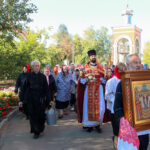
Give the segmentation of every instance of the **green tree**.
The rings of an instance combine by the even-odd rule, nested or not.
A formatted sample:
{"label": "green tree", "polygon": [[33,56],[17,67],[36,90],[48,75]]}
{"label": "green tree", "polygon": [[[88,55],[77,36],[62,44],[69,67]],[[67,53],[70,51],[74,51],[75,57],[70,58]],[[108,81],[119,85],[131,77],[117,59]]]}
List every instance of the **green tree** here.
{"label": "green tree", "polygon": [[4,43],[2,42],[11,42],[9,43],[13,44],[13,38],[17,36],[18,32],[19,33],[26,29],[25,28],[27,24],[28,23],[32,21],[31,17],[30,19],[30,14],[34,13],[37,11],[37,7],[33,4],[29,2],[31,0],[0,0],[0,32],[1,30],[0,39],[4,40],[0,42]]}
{"label": "green tree", "polygon": [[0,67],[1,79],[5,79],[3,78],[10,79],[15,79],[22,70],[22,66],[26,64],[30,64],[32,60],[39,60],[41,63],[41,69],[47,62],[47,50],[46,45],[47,47],[47,41],[49,38],[47,31],[43,29],[43,30],[36,31],[36,32],[29,29],[26,32],[26,37],[20,36],[18,40],[14,42],[15,46],[12,47],[10,43],[8,42],[5,43],[5,47],[4,45],[0,45],[1,50],[0,57]]}
{"label": "green tree", "polygon": [[14,78],[14,75],[16,71],[16,64],[15,60],[18,58],[19,60],[18,54],[17,56],[16,50],[15,48],[11,46],[9,42],[5,42],[5,45],[0,45],[0,51],[1,49],[0,56],[0,79],[9,79]]}
{"label": "green tree", "polygon": [[59,65],[63,64],[63,60],[64,56],[63,58],[64,50],[60,48],[58,48],[54,45],[52,45],[48,48],[47,55],[47,59],[46,59],[48,64],[50,64],[50,67],[52,68],[57,64],[61,64]]}
{"label": "green tree", "polygon": [[66,60],[64,59],[66,59],[71,61],[72,59],[72,52],[73,48],[72,37],[69,33],[67,28],[66,25],[62,24],[61,24],[58,29],[58,32],[56,33],[52,36],[56,43],[56,47],[59,49],[62,49],[63,50],[63,54],[62,59]]}
{"label": "green tree", "polygon": [[83,46],[83,40],[80,36],[76,34],[73,39],[75,39],[73,41],[74,49],[74,53],[75,59],[74,57],[75,61],[75,64],[80,64],[82,61],[82,52],[84,47]]}
{"label": "green tree", "polygon": [[[104,27],[100,28],[101,29],[95,30],[91,25],[86,31],[85,29],[83,38],[79,40],[80,42],[80,53],[76,53],[75,58],[76,62],[83,64],[87,63],[89,60],[87,53],[89,49],[95,49],[97,53],[97,57],[99,62],[102,63],[108,63],[109,59],[110,54],[111,56],[111,37],[108,33],[108,29]],[[74,44],[76,45],[77,42]],[[77,41],[77,39],[75,40]]]}
{"label": "green tree", "polygon": [[147,42],[144,49],[143,59],[143,63],[147,63],[150,67],[150,42]]}
{"label": "green tree", "polygon": [[[26,34],[26,38],[25,38],[21,36],[20,37],[20,42],[16,42],[17,51],[18,51],[24,55],[21,56],[26,56],[26,53],[28,57],[25,57],[25,60],[29,60],[27,61],[30,62],[34,60],[39,60],[43,66],[45,64],[47,60],[46,61],[47,47],[46,49],[48,39],[49,39],[48,31],[44,29],[36,31],[35,31],[28,29],[28,30]],[[23,59],[22,57],[21,59]]]}

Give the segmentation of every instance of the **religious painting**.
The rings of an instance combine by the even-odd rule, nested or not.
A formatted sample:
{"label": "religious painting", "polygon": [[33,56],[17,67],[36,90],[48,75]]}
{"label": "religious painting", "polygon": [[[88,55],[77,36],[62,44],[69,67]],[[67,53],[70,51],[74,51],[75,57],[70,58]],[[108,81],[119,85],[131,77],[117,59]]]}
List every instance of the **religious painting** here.
{"label": "religious painting", "polygon": [[123,101],[124,114],[126,119],[127,119],[132,127],[136,129],[136,131],[141,131],[145,130],[150,129],[150,71],[126,71],[122,73],[121,72],[122,83]]}
{"label": "religious painting", "polygon": [[135,119],[135,123],[138,124],[143,123],[150,122],[150,80],[146,81],[133,81],[132,84],[133,98],[133,102],[135,118],[133,119]]}

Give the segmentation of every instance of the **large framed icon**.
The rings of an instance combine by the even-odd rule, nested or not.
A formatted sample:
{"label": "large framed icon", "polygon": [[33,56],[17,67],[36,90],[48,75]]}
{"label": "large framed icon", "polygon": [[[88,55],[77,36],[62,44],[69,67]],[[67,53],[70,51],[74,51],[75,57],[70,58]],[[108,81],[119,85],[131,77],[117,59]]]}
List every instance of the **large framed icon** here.
{"label": "large framed icon", "polygon": [[122,79],[122,85],[123,99],[123,103],[125,118],[130,122],[131,126],[135,128],[137,132],[138,131],[142,131],[145,130],[150,129],[150,71],[126,71],[121,73]]}

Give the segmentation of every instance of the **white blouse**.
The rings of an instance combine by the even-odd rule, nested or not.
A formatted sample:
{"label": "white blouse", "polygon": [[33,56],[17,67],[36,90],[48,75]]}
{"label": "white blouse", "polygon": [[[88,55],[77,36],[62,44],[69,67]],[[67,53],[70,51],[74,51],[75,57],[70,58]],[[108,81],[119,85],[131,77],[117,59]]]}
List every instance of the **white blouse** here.
{"label": "white blouse", "polygon": [[107,100],[107,109],[108,109],[112,112],[110,113],[114,113],[114,103],[116,90],[117,86],[120,81],[120,79],[118,79],[115,75],[114,77],[108,80],[106,84],[105,93],[105,100]]}

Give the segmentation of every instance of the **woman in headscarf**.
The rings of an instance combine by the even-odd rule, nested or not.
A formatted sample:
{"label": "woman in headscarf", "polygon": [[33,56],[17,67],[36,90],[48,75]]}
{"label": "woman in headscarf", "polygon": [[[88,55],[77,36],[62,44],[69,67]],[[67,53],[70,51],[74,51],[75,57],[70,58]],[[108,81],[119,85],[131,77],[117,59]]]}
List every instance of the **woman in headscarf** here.
{"label": "woman in headscarf", "polygon": [[56,79],[58,74],[59,74],[60,70],[60,66],[58,65],[57,65],[53,68],[53,75],[56,81]]}
{"label": "woman in headscarf", "polygon": [[66,65],[62,65],[62,72],[59,73],[56,79],[57,90],[56,103],[56,107],[59,111],[59,118],[62,118],[63,116],[63,114],[68,114],[68,108],[69,102],[71,98],[71,94],[73,87],[73,81],[72,76],[73,75],[69,74],[68,69]]}
{"label": "woman in headscarf", "polygon": [[[103,122],[106,123],[110,121],[110,117],[108,108],[107,107],[107,101],[105,101],[105,112]],[[112,69],[107,67],[107,69],[105,71],[105,78],[107,84],[107,81],[113,77],[113,74]],[[106,86],[104,84],[105,89],[104,87],[104,93],[105,95],[105,90]]]}
{"label": "woman in headscarf", "polygon": [[106,77],[105,77],[107,81],[113,77],[113,73],[111,68],[107,68],[106,73]]}
{"label": "woman in headscarf", "polygon": [[49,65],[45,65],[44,70],[44,75],[46,76],[47,82],[49,89],[49,91],[51,99],[52,100],[55,98],[53,97],[57,95],[57,89],[55,80],[52,74],[51,75],[51,70]]}
{"label": "woman in headscarf", "polygon": [[[30,65],[27,64],[23,66],[23,72],[20,74],[19,75],[16,82],[15,89],[15,93],[18,94],[18,88],[19,90],[19,101],[21,101],[21,96],[20,95],[21,93],[20,92],[23,87],[23,85],[27,77],[27,75],[30,71]],[[28,118],[28,114],[27,105],[25,101],[23,101],[23,107],[20,107],[19,109],[21,112],[22,110],[24,114],[25,113],[27,120]]]}
{"label": "woman in headscarf", "polygon": [[148,65],[146,62],[144,65],[144,70],[149,70]]}

